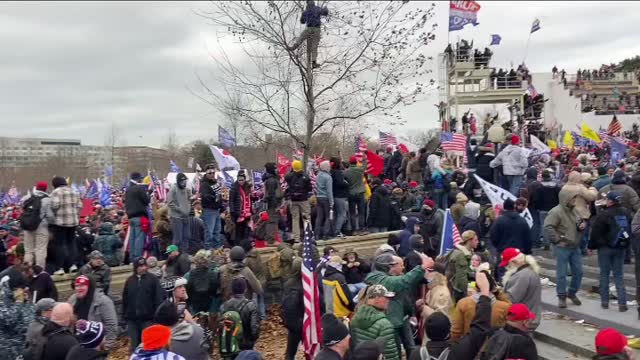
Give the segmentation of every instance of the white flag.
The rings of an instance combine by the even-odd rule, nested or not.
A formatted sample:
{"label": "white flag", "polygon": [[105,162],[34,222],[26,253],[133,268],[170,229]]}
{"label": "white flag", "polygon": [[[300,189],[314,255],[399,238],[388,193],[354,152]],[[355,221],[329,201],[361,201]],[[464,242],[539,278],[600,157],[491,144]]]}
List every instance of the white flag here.
{"label": "white flag", "polygon": [[193,169],[194,159],[195,158],[191,157],[188,160],[188,167],[192,169]]}
{"label": "white flag", "polygon": [[550,153],[551,149],[538,138],[534,135],[530,135],[530,138],[531,144],[534,148],[538,150],[537,153]]}
{"label": "white flag", "polygon": [[201,172],[202,170],[201,166],[197,163],[196,164],[196,172]]}
{"label": "white flag", "polygon": [[[481,185],[483,190],[491,202],[493,207],[495,207],[498,205],[502,206],[505,200],[510,199],[515,202],[517,198],[512,194],[508,191],[500,187],[486,181],[474,174],[475,178]],[[525,209],[520,215],[525,219],[531,229],[533,226],[533,219],[531,214],[529,210]]]}
{"label": "white flag", "polygon": [[215,159],[220,170],[231,169],[236,170],[240,170],[240,165],[238,161],[226,150],[221,149],[213,145],[209,145],[212,153]]}

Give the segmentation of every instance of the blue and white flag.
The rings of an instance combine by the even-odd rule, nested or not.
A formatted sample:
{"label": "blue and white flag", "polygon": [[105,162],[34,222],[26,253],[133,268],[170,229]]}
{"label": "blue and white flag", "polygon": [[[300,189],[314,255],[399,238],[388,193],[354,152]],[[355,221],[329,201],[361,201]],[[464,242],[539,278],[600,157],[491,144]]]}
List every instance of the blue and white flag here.
{"label": "blue and white flag", "polygon": [[624,158],[628,148],[626,144],[618,139],[614,137],[610,137],[610,165],[615,166],[620,160]]}
{"label": "blue and white flag", "polygon": [[497,34],[492,34],[491,37],[491,41],[490,46],[495,45],[499,45],[501,41],[501,36]]}
{"label": "blue and white flag", "polygon": [[227,148],[236,146],[236,140],[234,136],[228,131],[222,127],[218,125],[218,138],[219,142],[223,147],[227,147]]}
{"label": "blue and white flag", "polygon": [[541,29],[540,22],[540,20],[536,18],[533,22],[532,25],[530,33],[533,33]]}
{"label": "blue and white flag", "polygon": [[90,184],[89,188],[87,189],[86,198],[95,200],[99,198],[100,194],[100,192],[98,188],[98,184],[96,180],[92,180]]}
{"label": "blue and white flag", "polygon": [[462,30],[466,25],[471,24],[475,26],[479,24],[477,20],[477,14],[481,7],[476,1],[454,1],[450,1],[449,20],[449,31],[453,31]]}
{"label": "blue and white flag", "polygon": [[439,255],[441,256],[446,255],[450,251],[455,248],[457,244],[461,243],[461,237],[451,214],[450,209],[447,209],[445,213],[443,227],[441,243],[440,251]]}
{"label": "blue and white flag", "polygon": [[262,178],[264,174],[264,172],[253,170],[252,173],[254,189],[258,190],[259,189],[263,187],[263,182]]}
{"label": "blue and white flag", "polygon": [[179,173],[183,171],[176,165],[176,164],[173,160],[170,160],[170,168],[169,172],[174,173]]}
{"label": "blue and white flag", "polygon": [[111,195],[110,193],[108,184],[104,184],[102,188],[102,190],[100,194],[100,205],[103,207],[107,207],[112,205],[111,200]]}
{"label": "blue and white flag", "polygon": [[107,166],[105,169],[105,174],[106,178],[111,178],[113,175],[113,170],[112,166]]}

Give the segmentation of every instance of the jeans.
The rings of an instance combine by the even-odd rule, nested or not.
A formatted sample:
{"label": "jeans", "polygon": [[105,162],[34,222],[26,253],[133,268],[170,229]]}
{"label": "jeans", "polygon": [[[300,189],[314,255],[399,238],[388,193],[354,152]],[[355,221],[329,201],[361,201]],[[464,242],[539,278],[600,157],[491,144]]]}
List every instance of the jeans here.
{"label": "jeans", "polygon": [[508,183],[508,189],[510,193],[517,197],[519,197],[519,191],[522,183],[523,177],[522,175],[505,175],[507,183]]}
{"label": "jeans", "polygon": [[366,227],[365,220],[365,208],[366,206],[364,196],[364,192],[359,194],[349,196],[349,213],[351,226],[351,230],[355,231],[358,230],[362,230]]}
{"label": "jeans", "polygon": [[335,198],[335,210],[336,214],[335,231],[336,235],[342,232],[342,228],[347,220],[348,204],[348,198]]}
{"label": "jeans", "polygon": [[541,228],[540,219],[538,210],[534,209],[529,209],[531,214],[533,223],[532,232],[532,247],[538,247],[542,244],[540,242]]}
{"label": "jeans", "polygon": [[259,295],[255,293],[253,295],[253,300],[256,304],[258,308],[258,312],[262,321],[266,319],[266,309],[264,295]]}
{"label": "jeans", "polygon": [[[556,265],[557,281],[557,296],[574,296],[580,288],[583,275],[582,267],[583,263],[581,252],[579,247],[572,248],[560,247],[555,246],[554,249],[554,253],[557,261]],[[567,293],[567,269],[569,265],[571,272],[571,282]]]}
{"label": "jeans", "polygon": [[205,227],[205,236],[204,241],[205,249],[217,249],[223,246],[220,237],[221,230],[220,211],[217,209],[211,209],[203,208],[201,219],[203,220]]}
{"label": "jeans", "polygon": [[75,235],[75,227],[68,227],[54,225],[50,227],[53,234],[53,240],[51,245],[51,249],[54,256],[50,261],[56,271],[63,268],[66,272],[73,265],[79,265],[77,257],[77,249]]}
{"label": "jeans", "polygon": [[403,323],[402,327],[394,329],[396,332],[396,338],[398,350],[398,353],[401,354],[400,344],[404,347],[406,354],[406,358],[409,359],[411,354],[415,347],[415,343],[411,329],[411,325],[410,325],[408,320]]}
{"label": "jeans", "polygon": [[[539,213],[539,224],[541,232],[540,231],[541,235],[543,235],[543,231],[542,230],[544,227],[544,223],[548,214],[548,211],[544,211],[540,210]],[[549,246],[550,243],[547,237],[543,236],[542,237],[542,245],[545,246]]]}
{"label": "jeans", "polygon": [[151,321],[133,321],[127,320],[127,334],[130,339],[130,348],[132,353],[141,342],[141,334],[143,330],[147,327],[151,325]]}
{"label": "jeans", "polygon": [[301,242],[301,226],[304,226],[304,222],[300,219],[302,218],[311,221],[311,211],[309,202],[308,201],[291,201],[290,206],[290,210],[292,221],[291,227],[293,239]]}
{"label": "jeans", "polygon": [[[141,217],[137,217],[129,219],[129,259],[134,260],[139,257],[143,255],[144,244],[146,235],[142,230],[141,225]],[[163,252],[167,249],[161,249]]]}
{"label": "jeans", "polygon": [[609,280],[610,272],[612,271],[618,299],[618,304],[626,304],[626,293],[623,276],[624,272],[623,267],[625,249],[623,248],[613,249],[608,247],[598,248],[598,264],[600,268],[600,282],[599,287],[600,289],[601,303],[608,304],[609,300]]}
{"label": "jeans", "polygon": [[443,189],[435,189],[433,195],[434,199],[433,199],[439,209],[446,210],[448,207],[448,196],[447,192]]}
{"label": "jeans", "polygon": [[372,233],[376,233],[385,232],[387,231],[387,227],[370,227],[371,234]]}
{"label": "jeans", "polygon": [[171,217],[170,220],[171,228],[173,237],[172,242],[173,245],[177,245],[179,249],[185,252],[189,249],[188,239],[186,235],[188,235],[188,219],[177,218]]}
{"label": "jeans", "polygon": [[361,283],[349,284],[347,284],[349,290],[354,297],[357,296],[362,289],[366,288],[367,285],[363,282],[359,282]]}
{"label": "jeans", "polygon": [[580,250],[584,252],[585,251],[587,250],[587,246],[589,241],[590,229],[590,221],[586,219],[586,226],[581,239],[580,246]]}
{"label": "jeans", "polygon": [[331,220],[329,219],[330,215],[330,203],[328,198],[318,198],[317,201],[316,212],[317,210],[315,225],[315,233],[317,239],[322,239],[328,237],[330,233]]}

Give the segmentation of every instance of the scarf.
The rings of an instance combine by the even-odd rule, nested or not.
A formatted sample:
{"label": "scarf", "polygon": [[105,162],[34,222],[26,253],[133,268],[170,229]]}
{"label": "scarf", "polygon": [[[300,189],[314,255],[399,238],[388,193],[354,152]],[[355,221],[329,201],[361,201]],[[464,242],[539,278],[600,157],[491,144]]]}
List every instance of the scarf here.
{"label": "scarf", "polygon": [[251,212],[251,206],[250,199],[246,194],[244,189],[241,185],[239,188],[240,192],[241,202],[241,213],[240,217],[244,220],[250,218]]}

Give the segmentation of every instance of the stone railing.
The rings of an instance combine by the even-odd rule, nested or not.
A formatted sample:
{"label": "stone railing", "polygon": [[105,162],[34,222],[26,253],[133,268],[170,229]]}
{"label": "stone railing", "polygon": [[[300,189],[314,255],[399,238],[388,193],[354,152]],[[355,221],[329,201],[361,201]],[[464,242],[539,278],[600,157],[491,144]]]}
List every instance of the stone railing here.
{"label": "stone railing", "polygon": [[[348,249],[353,249],[357,251],[359,255],[367,257],[372,256],[376,249],[381,245],[386,243],[388,238],[389,232],[384,233],[378,233],[359,236],[352,236],[343,238],[317,242],[319,252],[322,253],[325,246],[332,246],[339,250],[342,255]],[[119,298],[126,279],[132,274],[133,270],[131,265],[111,268],[112,277],[111,286],[111,293],[116,302]],[[75,275],[63,275],[61,276],[53,276],[59,295],[59,300],[64,301],[72,294],[71,283]],[[276,247],[263,248],[258,250],[262,259],[266,262],[276,251]],[[279,292],[279,281],[274,281],[269,284],[269,293],[270,297],[275,297]],[[301,244],[296,244],[293,248],[298,249]],[[158,264],[161,266],[162,262]]]}

